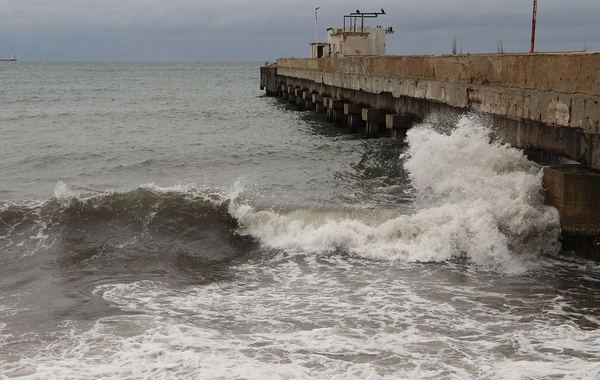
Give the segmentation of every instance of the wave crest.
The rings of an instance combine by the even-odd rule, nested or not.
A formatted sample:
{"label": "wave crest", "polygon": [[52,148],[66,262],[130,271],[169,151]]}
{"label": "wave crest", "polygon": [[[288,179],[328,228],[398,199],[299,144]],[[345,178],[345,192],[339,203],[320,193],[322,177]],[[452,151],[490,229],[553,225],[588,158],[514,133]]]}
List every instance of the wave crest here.
{"label": "wave crest", "polygon": [[534,259],[541,254],[553,254],[559,251],[560,222],[557,210],[544,204],[541,167],[526,158],[521,151],[499,143],[490,142],[489,131],[475,116],[462,117],[451,133],[439,133],[432,124],[425,123],[409,131],[407,139],[409,144],[405,166],[409,173],[417,198],[417,211],[410,215],[374,210],[329,210],[310,208],[302,208],[291,210],[257,210],[247,205],[233,206],[230,211],[239,221],[247,234],[260,239],[262,243],[275,248],[323,253],[343,250],[364,257],[375,259],[432,262],[463,258],[477,264],[497,266],[509,271],[522,271],[526,260]]}

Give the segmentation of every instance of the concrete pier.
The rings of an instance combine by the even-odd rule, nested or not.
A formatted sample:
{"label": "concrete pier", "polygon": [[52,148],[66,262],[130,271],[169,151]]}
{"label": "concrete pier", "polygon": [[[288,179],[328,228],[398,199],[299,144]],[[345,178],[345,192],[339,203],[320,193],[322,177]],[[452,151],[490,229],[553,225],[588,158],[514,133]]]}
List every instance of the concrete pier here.
{"label": "concrete pier", "polygon": [[328,101],[329,119],[337,125],[347,125],[346,115],[344,113],[344,103],[342,100],[334,98],[329,98]]}
{"label": "concrete pier", "polygon": [[300,88],[296,88],[295,91],[295,101],[298,110],[303,111],[305,108],[305,101],[303,96],[306,91]]}
{"label": "concrete pier", "polygon": [[600,171],[578,165],[561,165],[544,167],[544,184],[548,201],[558,209],[560,215],[564,238],[563,242],[564,248],[570,249],[585,257],[598,260],[600,256]]}
{"label": "concrete pier", "polygon": [[315,108],[315,106],[313,102],[313,93],[309,91],[305,91],[303,94],[304,104],[304,109],[307,110],[314,110]]}
{"label": "concrete pier", "polygon": [[315,106],[316,111],[321,113],[326,111],[326,108],[323,104],[323,95],[317,94],[313,94],[312,96],[313,102]]}
{"label": "concrete pier", "polygon": [[412,125],[414,117],[408,115],[388,114],[386,117],[386,128],[391,129],[391,137],[399,139],[406,137],[406,133]]}
{"label": "concrete pier", "polygon": [[585,256],[600,259],[600,222],[593,218],[600,210],[595,203],[600,197],[600,185],[596,170],[600,170],[600,53],[569,52],[561,53],[453,55],[433,56],[392,56],[303,59],[280,58],[275,65],[261,67],[261,87],[270,95],[294,96],[290,88],[302,88],[311,92],[317,110],[327,112],[328,118],[338,124],[349,125],[352,132],[364,128],[367,137],[376,137],[388,128],[393,138],[403,138],[415,119],[421,119],[433,113],[449,111],[453,113],[476,111],[491,116],[495,136],[518,148],[541,152],[545,155],[568,158],[581,164],[577,169],[546,168],[543,173],[548,195],[548,202],[558,209],[563,222],[564,242],[581,242],[591,237],[593,244],[565,244]]}
{"label": "concrete pier", "polygon": [[359,129],[364,128],[365,124],[362,118],[362,106],[355,104],[350,103],[346,103],[344,106],[344,113],[347,117],[348,125],[351,133],[357,133]]}
{"label": "concrete pier", "polygon": [[287,88],[288,100],[290,103],[294,103],[295,104],[296,97],[295,92],[296,88],[293,86],[288,86]]}
{"label": "concrete pier", "polygon": [[385,122],[385,113],[377,108],[362,108],[362,120],[366,122],[366,137],[378,137],[381,124]]}

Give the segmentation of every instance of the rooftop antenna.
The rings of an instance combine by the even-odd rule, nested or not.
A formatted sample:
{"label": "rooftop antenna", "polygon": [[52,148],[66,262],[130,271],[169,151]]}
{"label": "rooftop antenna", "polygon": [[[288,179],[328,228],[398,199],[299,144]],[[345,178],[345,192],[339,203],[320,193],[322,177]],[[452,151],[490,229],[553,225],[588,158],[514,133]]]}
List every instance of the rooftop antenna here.
{"label": "rooftop antenna", "polygon": [[[343,30],[346,31],[346,18],[348,18],[350,23],[350,31],[356,31],[357,18],[361,18],[361,32],[365,31],[364,30],[364,18],[376,18],[380,15],[386,14],[385,10],[382,7],[381,12],[361,12],[357,8],[356,12],[350,13],[350,15],[344,15],[344,25]],[[353,26],[354,23],[354,28]]]}

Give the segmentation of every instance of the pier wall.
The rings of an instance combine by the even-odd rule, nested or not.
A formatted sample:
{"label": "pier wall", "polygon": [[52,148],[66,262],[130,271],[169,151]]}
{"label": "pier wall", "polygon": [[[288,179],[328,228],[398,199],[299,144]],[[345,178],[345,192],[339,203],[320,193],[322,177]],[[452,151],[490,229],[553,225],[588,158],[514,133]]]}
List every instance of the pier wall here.
{"label": "pier wall", "polygon": [[277,82],[295,85],[317,93],[329,92],[332,96],[398,113],[410,113],[416,116],[424,116],[440,107],[427,105],[433,103],[465,110],[469,109],[500,117],[495,122],[498,135],[516,147],[539,149],[570,158],[600,170],[600,53],[548,53],[544,54],[499,54],[432,56],[397,56],[306,59],[282,58],[277,61]]}
{"label": "pier wall", "polygon": [[477,111],[490,116],[495,134],[509,144],[532,153],[556,157],[565,157],[580,163],[585,170],[556,166],[544,170],[549,202],[559,209],[567,241],[575,241],[577,247],[585,246],[583,255],[600,259],[600,213],[596,213],[600,191],[597,187],[600,169],[600,53],[566,52],[560,53],[357,57],[308,59],[280,58],[276,64],[261,68],[261,88],[265,88],[270,95],[280,95],[304,109],[310,108],[327,113],[331,121],[348,125],[354,133],[357,127],[365,128],[367,137],[377,136],[386,127],[391,130],[392,137],[403,137],[413,118],[421,118],[435,112],[450,111],[455,113]]}

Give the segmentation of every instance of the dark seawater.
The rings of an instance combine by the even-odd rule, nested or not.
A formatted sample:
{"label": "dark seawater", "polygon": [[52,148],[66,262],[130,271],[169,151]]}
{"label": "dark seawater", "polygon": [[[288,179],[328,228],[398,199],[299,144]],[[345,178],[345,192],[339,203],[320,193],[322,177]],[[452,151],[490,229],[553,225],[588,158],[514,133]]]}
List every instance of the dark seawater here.
{"label": "dark seawater", "polygon": [[558,212],[544,204],[540,167],[515,149],[489,142],[487,121],[476,116],[435,115],[412,129],[406,140],[364,139],[327,123],[323,114],[296,111],[288,104],[259,91],[259,63],[17,63],[0,63],[0,379],[416,379],[600,379],[600,266],[560,254]]}

